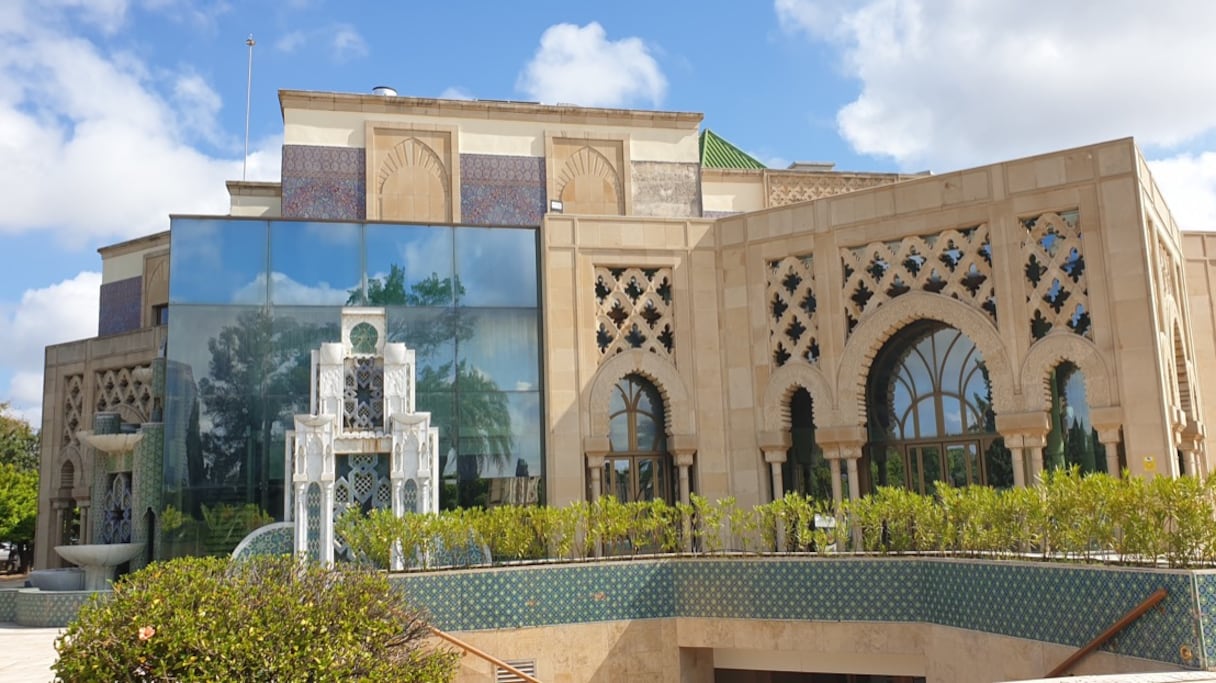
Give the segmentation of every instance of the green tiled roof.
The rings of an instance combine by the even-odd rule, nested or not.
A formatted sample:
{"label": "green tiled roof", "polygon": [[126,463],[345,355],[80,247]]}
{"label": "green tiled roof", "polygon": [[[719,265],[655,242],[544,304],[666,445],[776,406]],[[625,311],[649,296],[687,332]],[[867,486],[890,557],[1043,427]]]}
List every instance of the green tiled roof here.
{"label": "green tiled roof", "polygon": [[767,168],[764,164],[708,129],[704,129],[700,136],[700,154],[702,167],[709,168],[742,169],[762,169]]}

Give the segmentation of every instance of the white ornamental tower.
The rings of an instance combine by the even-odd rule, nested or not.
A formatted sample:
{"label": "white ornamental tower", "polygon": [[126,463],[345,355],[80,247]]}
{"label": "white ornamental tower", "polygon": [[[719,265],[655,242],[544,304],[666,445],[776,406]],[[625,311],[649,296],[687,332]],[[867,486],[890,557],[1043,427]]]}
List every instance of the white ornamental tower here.
{"label": "white ornamental tower", "polygon": [[[295,416],[295,431],[287,433],[285,466],[292,474],[291,496],[287,496],[285,516],[294,522],[294,552],[329,565],[334,561],[334,519],[348,508],[390,508],[394,514],[437,512],[439,487],[433,478],[438,476],[438,430],[430,426],[430,413],[415,413],[415,353],[400,343],[386,343],[386,314],[383,308],[343,308],[341,316],[341,343],[326,343],[312,353],[311,414]],[[401,569],[402,557],[393,557],[394,569]]]}

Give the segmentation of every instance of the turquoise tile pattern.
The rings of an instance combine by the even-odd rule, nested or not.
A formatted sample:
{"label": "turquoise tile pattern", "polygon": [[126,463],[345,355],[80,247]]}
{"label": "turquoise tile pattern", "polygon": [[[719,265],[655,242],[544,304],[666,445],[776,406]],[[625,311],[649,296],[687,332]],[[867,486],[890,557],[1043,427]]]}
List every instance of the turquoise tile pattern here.
{"label": "turquoise tile pattern", "polygon": [[16,618],[16,602],[18,589],[0,589],[0,623],[15,622]]}
{"label": "turquoise tile pattern", "polygon": [[1216,571],[1199,571],[1194,573],[1195,587],[1195,599],[1197,607],[1197,619],[1200,625],[1202,638],[1204,645],[1203,657],[1208,667],[1216,666]]}
{"label": "turquoise tile pattern", "polygon": [[1216,634],[1216,574],[1006,562],[992,563],[950,560],[862,558],[752,558],[663,560],[594,565],[556,565],[395,576],[412,603],[428,609],[439,628],[459,631],[615,620],[672,617],[834,621],[922,622],[1081,647],[1160,587],[1167,588],[1168,598],[1104,646],[1106,651],[1194,668],[1216,665],[1216,647],[1204,640],[1201,623]]}
{"label": "turquoise tile pattern", "polygon": [[[74,619],[80,608],[92,599],[95,593],[90,591],[72,591],[50,592],[33,589],[22,589],[17,592],[15,610],[15,623],[22,626],[33,627],[60,627],[65,626]],[[109,591],[100,593],[103,597],[109,595]]]}

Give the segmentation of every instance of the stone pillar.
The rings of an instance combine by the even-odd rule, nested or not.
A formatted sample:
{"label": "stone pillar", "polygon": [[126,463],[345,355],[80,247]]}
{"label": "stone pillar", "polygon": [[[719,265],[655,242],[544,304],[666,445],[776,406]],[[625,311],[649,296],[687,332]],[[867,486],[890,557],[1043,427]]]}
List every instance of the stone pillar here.
{"label": "stone pillar", "polygon": [[1013,476],[1013,484],[1015,488],[1021,488],[1025,486],[1026,482],[1025,469],[1024,444],[1022,435],[1018,434],[1011,434],[1003,436],[1005,446],[1010,452],[1011,464],[1011,468]]}
{"label": "stone pillar", "polygon": [[1041,483],[1044,466],[1044,449],[1046,445],[1046,436],[1036,436],[1025,436],[1026,451],[1030,461],[1030,483],[1036,485]]}
{"label": "stone pillar", "polygon": [[825,448],[824,453],[829,465],[831,477],[832,491],[834,504],[837,508],[842,504],[843,500],[841,481],[841,470],[839,456],[834,454],[829,458],[828,452]]}
{"label": "stone pillar", "polygon": [[1186,467],[1186,474],[1202,479],[1205,475],[1204,459],[1206,459],[1204,451],[1204,436],[1202,427],[1194,419],[1188,419],[1187,423],[1182,430],[1180,436],[1181,443],[1180,447],[1184,455],[1184,463]]}
{"label": "stone pillar", "polygon": [[334,525],[333,510],[335,481],[322,481],[322,485],[320,549],[321,560],[326,567],[332,567],[334,563]]}
{"label": "stone pillar", "polygon": [[590,494],[592,502],[596,501],[602,496],[602,472],[605,461],[605,457],[610,451],[610,442],[607,436],[584,437],[584,447],[586,466],[588,470]]}
{"label": "stone pillar", "polygon": [[295,482],[295,511],[294,515],[295,531],[295,551],[298,556],[307,553],[308,543],[307,533],[308,525],[308,515],[307,492],[309,484],[305,481]]}
{"label": "stone pillar", "polygon": [[695,462],[695,456],[697,449],[697,441],[694,435],[678,434],[670,436],[668,445],[673,455],[675,463],[678,469],[679,495],[679,501],[686,504],[690,502],[691,485],[690,478],[690,468]]}
{"label": "stone pillar", "polygon": [[93,535],[91,525],[89,518],[90,500],[85,500],[77,503],[79,510],[80,534],[79,544],[89,544],[93,542]]}
{"label": "stone pillar", "polygon": [[675,453],[675,460],[678,470],[678,474],[679,502],[686,503],[690,503],[690,468],[694,462],[694,452],[689,452],[688,451]]}
{"label": "stone pillar", "polygon": [[783,465],[787,459],[787,455],[793,439],[788,431],[780,432],[762,432],[758,434],[758,443],[761,449],[765,462],[770,465],[770,469],[772,492],[771,500],[779,499],[784,496]]}
{"label": "stone pillar", "polygon": [[55,537],[52,545],[63,545],[66,541],[66,524],[67,526],[66,512],[70,504],[70,501],[62,499],[53,500]]}

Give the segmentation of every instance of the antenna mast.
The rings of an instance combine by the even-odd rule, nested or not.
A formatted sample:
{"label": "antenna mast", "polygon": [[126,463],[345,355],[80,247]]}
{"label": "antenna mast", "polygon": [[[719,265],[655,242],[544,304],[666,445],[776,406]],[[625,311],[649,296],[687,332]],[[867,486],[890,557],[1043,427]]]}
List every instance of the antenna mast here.
{"label": "antenna mast", "polygon": [[246,180],[249,149],[249,127],[252,73],[253,47],[256,44],[252,34],[251,33],[245,42],[248,48],[247,90],[246,95],[245,124],[244,151],[242,174],[242,181]]}

